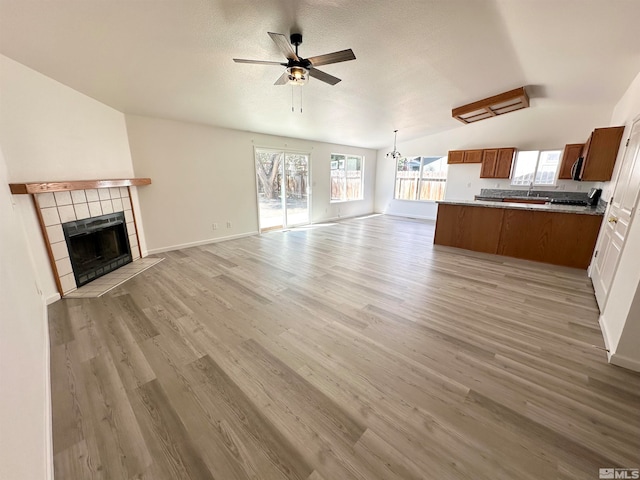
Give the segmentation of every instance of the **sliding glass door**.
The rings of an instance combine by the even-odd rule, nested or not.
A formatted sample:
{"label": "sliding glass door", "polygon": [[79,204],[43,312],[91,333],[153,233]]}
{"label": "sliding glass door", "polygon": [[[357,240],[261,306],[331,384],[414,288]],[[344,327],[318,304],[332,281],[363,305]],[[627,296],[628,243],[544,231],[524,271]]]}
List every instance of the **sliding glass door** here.
{"label": "sliding glass door", "polygon": [[267,149],[256,149],[255,154],[259,212],[259,221],[260,231],[285,228],[309,223],[309,154],[296,153]]}

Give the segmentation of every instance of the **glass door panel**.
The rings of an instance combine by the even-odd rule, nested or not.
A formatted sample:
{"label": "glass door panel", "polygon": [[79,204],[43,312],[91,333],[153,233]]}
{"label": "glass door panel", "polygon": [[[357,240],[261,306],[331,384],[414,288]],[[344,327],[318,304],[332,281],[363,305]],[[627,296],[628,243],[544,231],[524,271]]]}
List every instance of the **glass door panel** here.
{"label": "glass door panel", "polygon": [[305,154],[300,154],[286,153],[284,166],[285,172],[285,189],[286,193],[285,206],[285,225],[289,227],[298,225],[309,224],[309,218],[308,171],[309,157]]}
{"label": "glass door panel", "polygon": [[259,207],[259,225],[260,231],[285,228],[309,223],[309,155],[303,154],[284,152],[276,150],[256,149],[255,153],[258,201]]}
{"label": "glass door panel", "polygon": [[256,169],[258,193],[259,213],[259,227],[261,231],[272,229],[283,228],[285,224],[284,221],[283,198],[281,184],[282,184],[283,152],[267,150],[256,150]]}

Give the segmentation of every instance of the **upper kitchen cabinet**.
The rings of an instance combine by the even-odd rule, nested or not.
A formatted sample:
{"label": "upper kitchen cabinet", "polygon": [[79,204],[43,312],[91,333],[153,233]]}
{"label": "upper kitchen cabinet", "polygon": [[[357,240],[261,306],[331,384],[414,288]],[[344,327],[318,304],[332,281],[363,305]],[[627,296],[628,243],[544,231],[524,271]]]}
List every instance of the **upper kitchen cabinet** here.
{"label": "upper kitchen cabinet", "polygon": [[464,161],[464,151],[462,150],[453,150],[448,152],[448,164],[462,164]]}
{"label": "upper kitchen cabinet", "polygon": [[585,144],[579,143],[581,144],[567,144],[564,149],[559,171],[558,179],[573,180],[572,172],[572,168],[575,163],[581,155]]}
{"label": "upper kitchen cabinet", "polygon": [[498,161],[496,167],[495,174],[493,178],[499,178],[506,179],[510,178],[514,156],[515,156],[516,148],[500,148],[498,154]]}
{"label": "upper kitchen cabinet", "polygon": [[506,179],[510,178],[511,170],[514,156],[516,149],[514,148],[503,148],[499,149],[486,149],[483,151],[482,162],[482,167],[480,175],[481,178],[499,178]]}
{"label": "upper kitchen cabinet", "polygon": [[583,161],[580,180],[585,181],[610,181],[624,130],[623,126],[616,127],[596,128],[593,132],[584,146],[581,154]]}
{"label": "upper kitchen cabinet", "polygon": [[474,163],[482,163],[483,149],[475,149],[473,150],[452,150],[448,152],[448,164]]}

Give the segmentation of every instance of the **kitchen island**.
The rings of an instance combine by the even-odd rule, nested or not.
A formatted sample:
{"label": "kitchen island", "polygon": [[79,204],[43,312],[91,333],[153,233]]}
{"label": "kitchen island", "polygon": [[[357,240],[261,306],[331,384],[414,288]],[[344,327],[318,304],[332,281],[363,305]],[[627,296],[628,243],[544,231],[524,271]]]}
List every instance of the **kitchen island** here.
{"label": "kitchen island", "polygon": [[473,200],[439,201],[434,244],[453,247],[583,269],[588,267],[591,259],[604,213],[604,208],[547,204],[530,204]]}

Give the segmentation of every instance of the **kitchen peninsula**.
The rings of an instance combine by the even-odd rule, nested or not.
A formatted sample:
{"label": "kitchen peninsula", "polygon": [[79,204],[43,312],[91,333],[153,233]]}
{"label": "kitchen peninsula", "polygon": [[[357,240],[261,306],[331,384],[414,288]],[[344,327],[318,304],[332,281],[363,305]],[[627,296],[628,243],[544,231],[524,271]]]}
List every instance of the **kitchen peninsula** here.
{"label": "kitchen peninsula", "polygon": [[591,259],[604,213],[604,207],[571,206],[552,204],[531,204],[474,200],[453,201],[439,201],[434,244],[453,247],[583,269],[588,267]]}

